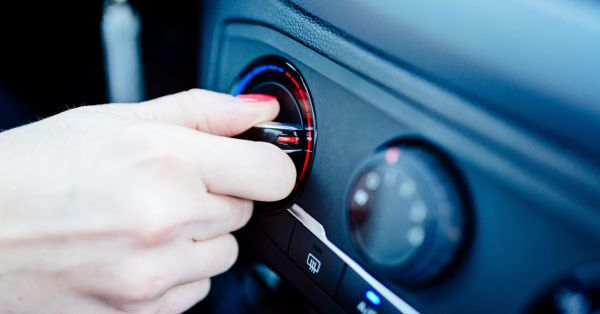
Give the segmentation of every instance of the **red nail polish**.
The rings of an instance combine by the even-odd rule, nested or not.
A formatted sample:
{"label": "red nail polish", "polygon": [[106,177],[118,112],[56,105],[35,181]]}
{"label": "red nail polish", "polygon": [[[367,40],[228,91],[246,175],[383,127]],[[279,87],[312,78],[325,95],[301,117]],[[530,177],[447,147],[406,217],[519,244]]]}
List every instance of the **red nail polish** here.
{"label": "red nail polish", "polygon": [[276,98],[270,95],[262,94],[241,94],[237,96],[237,98],[245,102],[269,102],[274,101],[277,99]]}

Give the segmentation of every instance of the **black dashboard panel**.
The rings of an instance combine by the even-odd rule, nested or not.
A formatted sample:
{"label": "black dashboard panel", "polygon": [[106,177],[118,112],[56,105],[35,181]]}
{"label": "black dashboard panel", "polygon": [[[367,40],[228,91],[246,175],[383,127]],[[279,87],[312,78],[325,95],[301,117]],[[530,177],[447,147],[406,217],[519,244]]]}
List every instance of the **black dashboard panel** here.
{"label": "black dashboard panel", "polygon": [[[247,66],[266,56],[277,56],[289,61],[303,76],[313,101],[318,130],[311,173],[295,202],[303,212],[281,210],[277,216],[258,212],[245,237],[240,237],[241,246],[254,261],[264,262],[290,283],[320,312],[368,311],[360,302],[349,308],[340,295],[353,262],[416,311],[426,313],[517,313],[531,310],[552,288],[576,274],[582,265],[600,262],[600,168],[598,164],[600,78],[600,44],[597,20],[590,19],[598,8],[589,3],[565,3],[558,1],[546,5],[505,1],[482,4],[427,1],[418,3],[350,1],[341,2],[263,0],[242,2],[232,0],[204,4],[203,51],[200,67],[202,87],[231,93]],[[441,274],[426,283],[416,284],[396,279],[370,265],[356,247],[350,227],[347,205],[357,169],[386,145],[399,141],[422,142],[443,154],[456,171],[468,221],[460,249]],[[303,232],[302,214],[306,214],[323,227],[327,241],[346,256],[342,273],[324,283],[312,277],[295,258],[294,238]],[[600,283],[597,277],[583,275],[585,282]],[[317,240],[315,250],[328,250],[328,246]],[[554,36],[542,35],[551,30]]]}

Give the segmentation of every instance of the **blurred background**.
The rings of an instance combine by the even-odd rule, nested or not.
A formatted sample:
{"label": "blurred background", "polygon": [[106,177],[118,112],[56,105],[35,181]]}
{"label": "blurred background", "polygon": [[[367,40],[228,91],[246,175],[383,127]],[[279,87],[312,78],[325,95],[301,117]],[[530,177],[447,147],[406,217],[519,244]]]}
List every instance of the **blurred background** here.
{"label": "blurred background", "polygon": [[[81,1],[42,1],[33,3],[25,1],[11,1],[0,4],[0,35],[2,39],[0,53],[0,130],[4,130],[49,116],[73,107],[109,102],[102,42],[101,25],[104,1],[100,0]],[[141,47],[144,53],[141,59],[144,75],[145,98],[151,98],[196,87],[198,74],[198,31],[199,1],[190,0],[174,1],[128,1],[138,15],[142,25],[141,38]]]}

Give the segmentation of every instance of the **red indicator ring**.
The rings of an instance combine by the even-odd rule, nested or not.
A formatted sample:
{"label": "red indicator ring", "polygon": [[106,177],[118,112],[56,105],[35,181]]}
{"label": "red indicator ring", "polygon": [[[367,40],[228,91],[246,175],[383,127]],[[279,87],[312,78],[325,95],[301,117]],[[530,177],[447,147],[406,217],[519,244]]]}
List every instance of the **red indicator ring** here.
{"label": "red indicator ring", "polygon": [[[254,140],[267,140],[278,145],[288,153],[294,162],[298,171],[296,188],[291,196],[280,202],[266,203],[259,207],[268,207],[272,209],[285,210],[297,197],[302,186],[309,176],[315,149],[316,130],[314,109],[308,88],[302,76],[291,63],[279,57],[269,56],[257,60],[248,66],[242,73],[232,90],[232,95],[247,94],[266,94],[276,96],[280,104],[280,113],[274,121],[279,124],[293,127],[294,135],[280,134],[276,132],[271,132],[277,136],[269,138],[264,130],[260,138]],[[245,139],[253,139],[246,136]]]}

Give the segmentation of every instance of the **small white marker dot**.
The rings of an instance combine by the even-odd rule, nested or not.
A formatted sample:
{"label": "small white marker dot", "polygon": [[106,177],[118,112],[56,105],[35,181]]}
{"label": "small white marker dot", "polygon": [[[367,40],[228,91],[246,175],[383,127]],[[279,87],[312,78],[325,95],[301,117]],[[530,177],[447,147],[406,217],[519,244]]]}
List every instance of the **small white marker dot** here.
{"label": "small white marker dot", "polygon": [[369,195],[366,191],[362,189],[358,189],[355,193],[353,197],[354,202],[358,205],[360,206],[364,206],[368,201],[369,199]]}
{"label": "small white marker dot", "polygon": [[407,240],[409,244],[415,247],[416,247],[420,246],[423,242],[425,235],[424,230],[423,228],[419,226],[415,226],[415,227],[410,228],[407,234]]}
{"label": "small white marker dot", "polygon": [[428,210],[425,204],[422,200],[415,200],[414,203],[413,201],[409,210],[409,217],[412,221],[416,223],[420,223],[424,221],[427,215]]}
{"label": "small white marker dot", "polygon": [[377,189],[379,186],[381,181],[381,177],[380,176],[377,172],[373,171],[369,173],[368,173],[365,180],[365,185],[368,189],[372,191]]}
{"label": "small white marker dot", "polygon": [[400,183],[399,192],[400,196],[406,199],[413,195],[416,191],[416,185],[414,181],[410,178],[405,178],[401,184]]}

